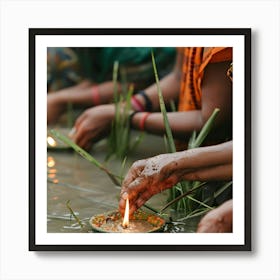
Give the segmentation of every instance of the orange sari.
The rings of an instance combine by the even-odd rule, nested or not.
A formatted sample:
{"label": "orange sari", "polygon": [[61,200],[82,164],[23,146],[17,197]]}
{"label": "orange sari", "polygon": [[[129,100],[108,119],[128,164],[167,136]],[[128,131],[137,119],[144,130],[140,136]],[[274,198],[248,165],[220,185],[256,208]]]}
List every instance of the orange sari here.
{"label": "orange sari", "polygon": [[186,47],[179,50],[183,52],[182,75],[180,90],[178,110],[181,111],[197,110],[201,109],[201,97],[202,93],[201,89],[201,85],[205,68],[210,63],[220,62],[225,61],[232,61],[232,48],[220,47],[210,47],[206,48],[200,47]]}

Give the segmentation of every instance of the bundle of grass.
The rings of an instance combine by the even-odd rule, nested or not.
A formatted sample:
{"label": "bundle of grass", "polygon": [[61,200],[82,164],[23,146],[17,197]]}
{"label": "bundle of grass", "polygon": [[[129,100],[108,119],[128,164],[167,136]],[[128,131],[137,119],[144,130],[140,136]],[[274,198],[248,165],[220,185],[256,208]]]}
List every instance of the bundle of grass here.
{"label": "bundle of grass", "polygon": [[[123,161],[127,157],[128,153],[134,151],[142,139],[144,134],[142,133],[137,135],[136,139],[132,140],[131,137],[131,133],[129,116],[131,111],[131,98],[133,94],[134,87],[130,85],[128,91],[123,94],[118,94],[118,70],[119,66],[117,61],[116,63],[115,61],[113,71],[114,94],[115,116],[113,120],[110,133],[108,137],[108,153],[106,159],[109,160],[113,156]],[[127,83],[123,82],[122,87],[124,90],[127,88],[126,84]],[[122,72],[124,77],[125,74]],[[125,78],[121,79],[124,81]]]}

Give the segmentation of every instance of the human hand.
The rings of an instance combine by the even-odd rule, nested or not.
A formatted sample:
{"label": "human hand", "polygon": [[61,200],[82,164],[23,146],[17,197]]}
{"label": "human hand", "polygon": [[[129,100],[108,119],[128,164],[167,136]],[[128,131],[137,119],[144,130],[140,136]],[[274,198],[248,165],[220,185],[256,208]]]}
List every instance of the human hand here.
{"label": "human hand", "polygon": [[232,232],[232,217],[233,207],[232,200],[228,200],[220,206],[213,210],[212,210],[205,215],[201,220],[198,225],[197,229],[197,233],[217,233],[228,232]]}
{"label": "human hand", "polygon": [[134,211],[141,207],[146,201],[154,195],[166,189],[170,188],[180,181],[184,172],[179,168],[177,168],[177,162],[183,155],[183,153],[179,152],[178,153],[168,154],[163,154],[147,159],[136,161],[132,166],[128,172],[125,178],[122,186],[120,199],[119,204],[119,211],[124,214],[125,207],[125,203],[127,198],[129,199],[130,209],[130,215],[132,215]]}
{"label": "human hand", "polygon": [[107,135],[109,131],[111,126],[111,122],[113,121],[115,112],[115,106],[112,104],[108,104],[106,105],[102,105],[91,108],[84,111],[77,119],[74,126],[75,128],[75,132],[72,138],[74,142],[82,148],[86,150],[90,149],[93,143],[98,141]]}
{"label": "human hand", "polygon": [[62,113],[66,110],[66,106],[63,102],[60,95],[57,93],[49,93],[47,96],[47,124],[49,125],[54,124],[58,120]]}
{"label": "human hand", "polygon": [[68,87],[55,92],[48,93],[47,98],[47,124],[54,124],[66,110],[68,102],[69,103],[88,106],[92,104],[91,89],[92,85],[89,81],[85,80],[80,83],[74,86]]}

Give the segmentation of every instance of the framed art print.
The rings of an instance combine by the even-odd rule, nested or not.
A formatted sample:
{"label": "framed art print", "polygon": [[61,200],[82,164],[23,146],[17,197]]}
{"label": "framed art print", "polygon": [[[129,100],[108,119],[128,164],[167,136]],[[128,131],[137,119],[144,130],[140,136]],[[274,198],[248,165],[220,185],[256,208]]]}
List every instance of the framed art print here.
{"label": "framed art print", "polygon": [[[53,29],[34,29],[29,29],[29,230],[29,250],[36,251],[251,251],[251,30],[246,28],[232,29]],[[157,160],[157,164],[163,164],[164,155],[175,153],[195,154],[198,150],[198,159],[189,158],[189,166],[181,176],[181,180],[164,189],[160,189],[164,182],[152,186],[159,191],[151,191],[150,173],[141,174],[145,166],[136,175],[145,177],[147,183],[141,183],[149,195],[145,196],[143,189],[134,191],[146,199],[135,213],[129,216],[129,221],[125,225],[123,214],[119,212],[119,203],[122,199],[122,187],[125,183],[124,179],[134,163],[144,159]],[[165,176],[163,181],[167,182],[171,177]],[[120,206],[129,209],[128,203]],[[136,206],[131,200],[130,208]]]}

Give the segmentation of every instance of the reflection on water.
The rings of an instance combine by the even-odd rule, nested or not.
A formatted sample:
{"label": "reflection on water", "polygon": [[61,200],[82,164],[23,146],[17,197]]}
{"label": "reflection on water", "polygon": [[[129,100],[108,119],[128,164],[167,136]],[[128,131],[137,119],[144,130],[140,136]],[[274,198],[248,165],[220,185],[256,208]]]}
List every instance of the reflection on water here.
{"label": "reflection on water", "polygon": [[51,156],[50,155],[47,159],[47,165],[50,169],[51,168],[55,166],[55,161],[53,157]]}
{"label": "reflection on water", "polygon": [[[47,190],[47,197],[48,201],[47,208],[47,228],[48,232],[74,232],[78,233],[83,232],[94,232],[89,224],[89,220],[92,216],[117,209],[120,190],[120,186],[115,186],[107,175],[72,150],[56,150],[48,149],[47,168],[48,177]],[[129,156],[126,163],[126,171],[135,160],[141,159],[156,155],[165,152],[164,143],[161,137],[150,135],[146,135],[134,154]],[[182,222],[174,222],[176,213],[172,213],[171,221],[167,215],[167,222],[162,232],[195,232],[198,218],[189,220]],[[107,149],[105,140],[96,144],[90,152],[98,161],[104,163]],[[168,193],[166,191],[152,197],[147,203],[155,209],[161,209],[166,203]],[[106,165],[114,174],[121,174],[122,167],[119,160],[112,159]],[[67,201],[71,201],[71,207],[75,214],[83,225],[82,228],[72,215],[66,205]],[[150,211],[144,208],[143,208],[144,211]]]}

